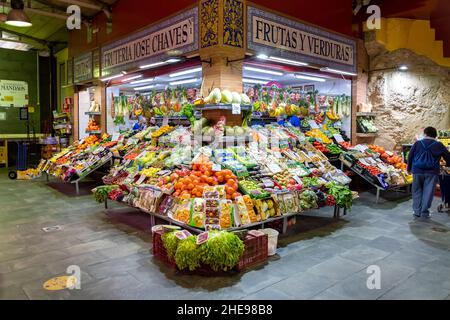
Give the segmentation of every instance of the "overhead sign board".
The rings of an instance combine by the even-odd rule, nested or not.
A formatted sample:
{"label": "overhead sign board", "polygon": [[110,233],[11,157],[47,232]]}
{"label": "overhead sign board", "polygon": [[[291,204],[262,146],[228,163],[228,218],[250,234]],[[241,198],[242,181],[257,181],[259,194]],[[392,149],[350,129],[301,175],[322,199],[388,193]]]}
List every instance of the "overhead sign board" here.
{"label": "overhead sign board", "polygon": [[28,83],[24,81],[6,80],[0,80],[0,107],[23,107],[28,106],[29,101],[28,92]]}

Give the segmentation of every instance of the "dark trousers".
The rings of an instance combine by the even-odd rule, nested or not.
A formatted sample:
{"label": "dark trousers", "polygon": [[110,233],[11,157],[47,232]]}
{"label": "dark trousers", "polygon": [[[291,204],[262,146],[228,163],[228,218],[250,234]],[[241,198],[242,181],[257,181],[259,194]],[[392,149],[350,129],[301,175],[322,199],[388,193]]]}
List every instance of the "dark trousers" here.
{"label": "dark trousers", "polygon": [[415,216],[428,217],[430,213],[429,210],[432,204],[433,198],[434,198],[435,188],[438,181],[438,176],[433,174],[414,174],[413,177],[412,191],[413,203],[413,208]]}

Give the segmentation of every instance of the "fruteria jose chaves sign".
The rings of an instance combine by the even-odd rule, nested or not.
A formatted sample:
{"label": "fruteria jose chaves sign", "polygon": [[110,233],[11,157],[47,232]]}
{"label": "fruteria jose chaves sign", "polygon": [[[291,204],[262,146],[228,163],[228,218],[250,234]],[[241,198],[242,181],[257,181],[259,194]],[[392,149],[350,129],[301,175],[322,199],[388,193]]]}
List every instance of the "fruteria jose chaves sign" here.
{"label": "fruteria jose chaves sign", "polygon": [[0,80],[0,107],[23,107],[28,106],[29,101],[28,92],[28,83],[23,81],[7,80]]}
{"label": "fruteria jose chaves sign", "polygon": [[247,28],[248,38],[247,48],[259,53],[315,64],[326,67],[336,68],[345,71],[352,72],[356,72],[356,42],[352,39],[305,24],[250,6],[247,7]]}
{"label": "fruteria jose chaves sign", "polygon": [[101,56],[102,58],[102,76],[105,76],[128,70],[135,69],[141,65],[161,61],[165,53],[175,49],[179,54],[197,50],[198,48],[198,8],[196,7],[172,18],[143,30],[131,36],[103,47]]}

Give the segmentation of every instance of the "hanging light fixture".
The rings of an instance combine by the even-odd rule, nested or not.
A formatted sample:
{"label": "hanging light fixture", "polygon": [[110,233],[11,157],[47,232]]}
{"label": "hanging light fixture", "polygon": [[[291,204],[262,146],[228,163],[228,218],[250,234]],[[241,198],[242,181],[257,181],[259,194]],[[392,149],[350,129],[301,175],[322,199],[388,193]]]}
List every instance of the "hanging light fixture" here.
{"label": "hanging light fixture", "polygon": [[32,26],[32,24],[27,16],[24,11],[24,4],[23,0],[11,0],[11,6],[12,10],[8,13],[6,22],[4,22],[8,25],[18,27],[28,27]]}

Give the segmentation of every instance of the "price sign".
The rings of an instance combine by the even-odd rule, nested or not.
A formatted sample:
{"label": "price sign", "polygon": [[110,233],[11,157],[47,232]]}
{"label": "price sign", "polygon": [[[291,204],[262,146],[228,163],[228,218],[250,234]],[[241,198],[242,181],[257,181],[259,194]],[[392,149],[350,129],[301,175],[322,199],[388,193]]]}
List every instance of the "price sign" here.
{"label": "price sign", "polygon": [[118,141],[120,136],[120,134],[118,133],[114,133],[112,136],[111,141]]}
{"label": "price sign", "polygon": [[298,184],[302,184],[302,182],[300,178],[296,175],[294,175],[293,178]]}
{"label": "price sign", "polygon": [[276,173],[282,172],[282,170],[278,164],[274,163],[271,163],[266,166],[270,169],[269,170],[274,174],[278,174]]}
{"label": "price sign", "polygon": [[309,120],[308,122],[310,127],[313,129],[319,129],[319,127],[317,123],[313,120]]}
{"label": "price sign", "polygon": [[212,171],[221,171],[222,169],[221,170],[221,165],[219,164],[213,164],[212,169]]}
{"label": "price sign", "polygon": [[163,117],[162,126],[167,126],[169,123],[169,117],[167,116],[165,116]]}
{"label": "price sign", "polygon": [[344,141],[343,137],[339,134],[333,134],[333,136],[338,143],[344,142]]}
{"label": "price sign", "polygon": [[136,181],[136,185],[137,183],[138,185],[143,183],[146,178],[146,175],[141,175],[140,178]]}
{"label": "price sign", "polygon": [[241,114],[241,105],[237,103],[233,103],[232,106],[232,114],[236,115]]}
{"label": "price sign", "polygon": [[196,244],[199,245],[200,245],[206,242],[207,240],[208,242],[209,236],[209,232],[205,232],[203,233],[202,233],[198,235]]}

